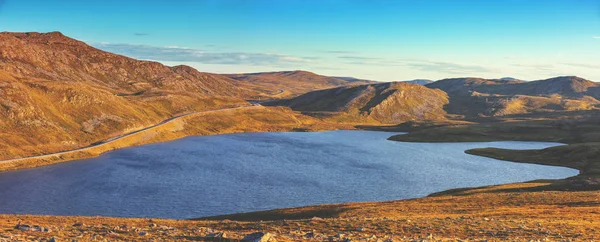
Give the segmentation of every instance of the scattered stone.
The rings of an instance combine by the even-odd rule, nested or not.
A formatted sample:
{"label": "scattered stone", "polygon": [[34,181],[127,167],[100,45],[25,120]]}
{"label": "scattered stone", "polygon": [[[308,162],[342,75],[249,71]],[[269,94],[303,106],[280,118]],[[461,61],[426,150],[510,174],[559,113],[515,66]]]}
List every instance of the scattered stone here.
{"label": "scattered stone", "polygon": [[246,236],[240,241],[242,242],[276,242],[276,241],[270,233],[256,232],[257,233],[253,233]]}
{"label": "scattered stone", "polygon": [[13,228],[23,231],[28,231],[32,230],[32,227],[31,226],[26,224],[21,224],[20,222]]}
{"label": "scattered stone", "polygon": [[31,225],[18,223],[14,228],[25,232],[27,231],[38,232],[50,232],[52,231],[48,228],[37,225]]}
{"label": "scattered stone", "polygon": [[228,238],[227,237],[227,235],[223,232],[219,232],[217,233],[211,233],[207,235],[206,236],[207,239],[211,240],[215,240],[220,241],[222,239]]}
{"label": "scattered stone", "polygon": [[148,225],[150,226],[148,227],[153,228],[158,226],[154,223],[152,223]]}
{"label": "scattered stone", "polygon": [[45,232],[43,231],[47,229],[42,227],[41,226],[35,225],[34,225],[31,229],[31,231],[38,232]]}
{"label": "scattered stone", "polygon": [[80,222],[77,222],[71,226],[76,227],[80,227],[84,226],[84,224]]}
{"label": "scattered stone", "polygon": [[142,231],[137,234],[141,236],[146,236],[147,234],[147,232],[146,231]]}

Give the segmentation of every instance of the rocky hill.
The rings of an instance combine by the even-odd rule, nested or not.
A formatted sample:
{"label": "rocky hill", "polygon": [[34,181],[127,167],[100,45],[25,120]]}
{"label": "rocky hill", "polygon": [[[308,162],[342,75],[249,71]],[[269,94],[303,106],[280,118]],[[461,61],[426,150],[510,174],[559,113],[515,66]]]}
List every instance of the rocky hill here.
{"label": "rocky hill", "polygon": [[127,131],[154,124],[175,115],[197,111],[248,104],[243,100],[257,93],[234,85],[235,80],[219,75],[199,72],[191,67],[184,66],[168,67],[156,62],[141,61],[98,50],[84,43],[67,37],[58,32],[46,33],[5,33],[0,33],[0,141],[0,157],[14,157],[29,153],[44,153],[78,147],[90,144]]}
{"label": "rocky hill", "polygon": [[199,96],[243,96],[249,94],[247,90],[239,88],[232,84],[233,80],[221,75],[202,73],[190,67],[184,66],[168,67],[156,62],[141,61],[98,50],[82,42],[67,37],[58,32],[44,33],[6,33],[0,33],[0,41],[2,64],[1,69],[16,78],[36,78],[57,81],[81,82],[97,85],[115,92],[136,93],[151,91],[155,89],[176,91],[192,93]]}
{"label": "rocky hill", "polygon": [[238,74],[232,74],[227,76],[238,81],[236,85],[259,92],[272,95],[270,97],[281,98],[295,96],[316,90],[344,86],[374,83],[368,80],[341,78],[324,76],[305,71],[285,71],[283,72],[268,72],[260,73]]}
{"label": "rocky hill", "polygon": [[465,78],[445,79],[426,85],[431,88],[440,89],[448,93],[451,103],[446,107],[447,113],[463,115],[468,118],[483,116],[500,116],[518,114],[582,110],[591,110],[600,107],[600,84],[577,77],[559,77],[543,80],[527,82],[511,79],[495,79]]}
{"label": "rocky hill", "polygon": [[294,110],[303,111],[310,115],[324,116],[337,121],[362,122],[398,123],[413,120],[428,120],[443,119],[446,114],[442,107],[448,103],[447,95],[443,91],[427,88],[421,85],[394,82],[335,88],[310,92],[291,99],[271,103],[271,105],[282,105],[289,106]]}

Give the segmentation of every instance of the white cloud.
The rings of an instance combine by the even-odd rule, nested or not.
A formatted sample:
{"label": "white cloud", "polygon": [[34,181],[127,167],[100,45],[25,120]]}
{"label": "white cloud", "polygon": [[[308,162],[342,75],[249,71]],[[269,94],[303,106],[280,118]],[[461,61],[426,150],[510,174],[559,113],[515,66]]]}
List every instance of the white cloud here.
{"label": "white cloud", "polygon": [[594,39],[600,39],[600,36],[593,36]]}
{"label": "white cloud", "polygon": [[600,65],[591,64],[581,63],[563,63],[561,64],[569,66],[585,68],[596,69],[596,70],[600,68]]}
{"label": "white cloud", "polygon": [[164,48],[173,49],[191,49],[188,47],[173,46],[167,46]]}
{"label": "white cloud", "polygon": [[160,47],[143,45],[120,44],[102,43],[90,43],[90,45],[103,50],[139,59],[162,61],[185,62],[196,62],[205,64],[256,65],[288,65],[311,62],[310,58],[301,57],[270,53],[234,52],[209,52],[202,50],[185,47],[173,46]]}
{"label": "white cloud", "polygon": [[474,65],[466,65],[462,64],[445,62],[433,61],[423,61],[421,62],[417,62],[407,63],[407,66],[419,69],[423,71],[430,72],[446,73],[457,74],[466,74],[481,73],[492,72],[492,70],[482,66]]}

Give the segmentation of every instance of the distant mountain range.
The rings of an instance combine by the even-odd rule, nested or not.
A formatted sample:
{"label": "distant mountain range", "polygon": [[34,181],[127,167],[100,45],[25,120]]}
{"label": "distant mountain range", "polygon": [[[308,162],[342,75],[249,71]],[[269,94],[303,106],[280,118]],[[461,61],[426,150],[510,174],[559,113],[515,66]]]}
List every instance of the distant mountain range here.
{"label": "distant mountain range", "polygon": [[541,112],[587,110],[597,109],[600,102],[600,84],[582,78],[570,76],[528,82],[512,79],[455,78],[442,80],[426,85],[430,88],[435,88],[445,91],[450,96],[450,103],[447,108],[448,113],[463,115],[467,117],[512,115],[534,112]]}
{"label": "distant mountain range", "polygon": [[295,96],[311,91],[315,90],[331,88],[349,85],[356,85],[372,83],[371,81],[349,78],[341,78],[324,76],[305,71],[285,71],[281,72],[271,72],[225,75],[228,77],[237,80],[236,85],[258,92],[270,94],[269,98],[277,98]]}
{"label": "distant mountain range", "polygon": [[403,81],[403,82],[412,84],[425,85],[429,84],[430,83],[434,82],[434,81],[426,79],[417,79],[413,80]]}
{"label": "distant mountain range", "polygon": [[335,78],[344,80],[350,82],[355,82],[363,84],[367,84],[378,83],[377,81],[371,80],[362,79],[351,77],[333,77]]}

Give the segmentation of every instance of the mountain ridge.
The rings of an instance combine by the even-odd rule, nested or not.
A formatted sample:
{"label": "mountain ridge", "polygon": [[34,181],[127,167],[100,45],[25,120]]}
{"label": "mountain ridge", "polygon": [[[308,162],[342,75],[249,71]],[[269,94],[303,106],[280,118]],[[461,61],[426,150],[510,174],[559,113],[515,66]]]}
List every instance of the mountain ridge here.
{"label": "mountain ridge", "polygon": [[450,96],[450,103],[446,108],[447,113],[462,115],[467,119],[485,116],[500,116],[541,112],[585,110],[591,110],[600,108],[600,84],[581,78],[573,76],[563,76],[540,80],[527,82],[519,80],[509,80],[474,78],[454,78],[441,80],[425,85],[429,87],[445,91]]}
{"label": "mountain ridge", "polygon": [[265,72],[234,74],[226,74],[227,77],[234,79],[238,81],[237,85],[252,90],[259,92],[276,94],[276,98],[280,98],[297,96],[311,91],[349,85],[357,85],[370,83],[367,81],[358,79],[350,81],[334,77],[325,76],[306,71],[294,70],[296,71]]}

